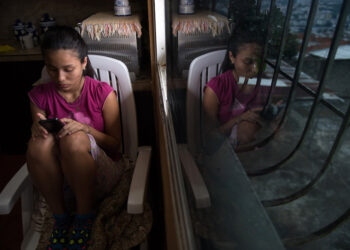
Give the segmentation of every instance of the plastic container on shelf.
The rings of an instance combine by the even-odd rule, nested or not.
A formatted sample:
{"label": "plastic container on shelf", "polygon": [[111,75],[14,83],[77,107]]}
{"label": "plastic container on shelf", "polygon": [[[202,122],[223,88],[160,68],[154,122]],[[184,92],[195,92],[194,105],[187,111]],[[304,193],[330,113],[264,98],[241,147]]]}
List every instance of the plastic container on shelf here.
{"label": "plastic container on shelf", "polygon": [[33,44],[34,46],[38,46],[39,44],[39,36],[36,28],[35,25],[32,24],[32,22],[28,22],[25,26],[25,30],[30,34],[31,34],[33,40]]}
{"label": "plastic container on shelf", "polygon": [[194,1],[192,0],[181,0],[179,4],[179,14],[192,14],[196,11],[194,11],[195,7]]}
{"label": "plastic container on shelf", "polygon": [[[27,47],[27,46],[29,43],[27,41],[28,41],[28,37],[29,33],[24,29],[20,30],[19,31],[19,41],[22,49],[28,48]],[[25,40],[26,41],[26,45],[25,42]]]}
{"label": "plastic container on shelf", "polygon": [[30,49],[34,48],[34,46],[33,35],[31,33],[27,33],[27,34],[21,37],[23,44],[23,48],[26,49]]}
{"label": "plastic container on shelf", "polygon": [[13,26],[15,36],[17,41],[20,42],[20,37],[22,36],[22,32],[25,28],[25,26],[21,21],[20,19],[16,19],[15,24]]}
{"label": "plastic container on shelf", "polygon": [[128,0],[115,0],[114,3],[114,14],[117,16],[124,16],[131,15],[131,9]]}
{"label": "plastic container on shelf", "polygon": [[41,17],[40,22],[41,32],[44,33],[50,29],[56,26],[56,22],[55,18],[51,17],[48,13],[46,13]]}

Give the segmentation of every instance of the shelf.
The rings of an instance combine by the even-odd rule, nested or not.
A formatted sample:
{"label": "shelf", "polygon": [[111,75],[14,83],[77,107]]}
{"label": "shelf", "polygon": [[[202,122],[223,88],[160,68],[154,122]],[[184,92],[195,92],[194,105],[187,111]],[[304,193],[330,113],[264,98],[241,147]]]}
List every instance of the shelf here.
{"label": "shelf", "polygon": [[[5,52],[1,52],[0,55],[0,62],[14,62],[35,61],[41,61],[43,60],[40,49],[39,47],[36,47],[32,49],[18,49],[14,51]],[[134,91],[150,91],[151,89],[151,80],[144,76],[143,75],[142,79],[136,79],[136,80],[132,82],[132,84]]]}
{"label": "shelf", "polygon": [[40,49],[39,47],[36,47],[32,49],[16,49],[15,51],[1,52],[0,55],[0,62],[12,62],[31,61],[41,61],[43,60]]}

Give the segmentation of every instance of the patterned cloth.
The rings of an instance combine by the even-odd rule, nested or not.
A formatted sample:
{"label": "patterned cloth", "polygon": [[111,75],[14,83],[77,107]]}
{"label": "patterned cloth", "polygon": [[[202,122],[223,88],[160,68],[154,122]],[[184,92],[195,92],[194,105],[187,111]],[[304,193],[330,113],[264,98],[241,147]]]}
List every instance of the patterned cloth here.
{"label": "patterned cloth", "polygon": [[115,35],[124,36],[128,36],[132,34],[130,33],[136,32],[139,39],[143,33],[141,31],[142,27],[138,15],[124,16],[116,16],[111,12],[100,12],[93,15],[86,19],[82,22],[82,26],[81,35],[83,36],[84,32],[86,31],[92,40],[99,40],[103,37],[110,37]]}
{"label": "patterned cloth", "polygon": [[[144,209],[144,213],[136,215],[128,214],[126,210],[127,201],[133,168],[133,164],[130,165],[122,174],[121,180],[113,189],[112,191],[100,204],[97,211],[97,215],[93,225],[91,239],[92,243],[88,249],[91,250],[122,250],[129,249],[142,243],[146,238],[151,229],[153,219],[151,210],[149,204],[145,204]],[[48,210],[45,216],[45,220],[42,231],[37,250],[41,250],[45,249],[53,226],[53,220],[52,213]]]}
{"label": "patterned cloth", "polygon": [[214,12],[206,11],[199,11],[193,15],[176,15],[178,14],[173,15],[172,26],[172,32],[175,37],[177,36],[177,32],[181,32],[187,34],[195,33],[197,32],[206,33],[210,32],[214,37],[221,34],[226,30],[229,34],[230,30],[228,20],[226,17]]}

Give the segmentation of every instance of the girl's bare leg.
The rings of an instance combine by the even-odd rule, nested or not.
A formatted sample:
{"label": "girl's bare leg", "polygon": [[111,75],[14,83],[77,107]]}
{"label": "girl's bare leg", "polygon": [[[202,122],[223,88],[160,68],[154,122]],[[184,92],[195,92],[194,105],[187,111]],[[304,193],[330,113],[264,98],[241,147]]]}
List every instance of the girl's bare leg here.
{"label": "girl's bare leg", "polygon": [[261,129],[261,125],[260,124],[246,121],[242,121],[244,122],[239,123],[237,132],[238,140],[239,144],[237,150],[242,150],[246,147],[244,146],[252,142],[256,139],[256,135],[259,130]]}
{"label": "girl's bare leg", "polygon": [[65,212],[62,186],[63,184],[63,175],[59,163],[57,156],[57,146],[54,138],[51,134],[45,139],[39,137],[31,138],[28,144],[28,149],[26,154],[28,170],[31,176],[32,181],[45,198],[53,213],[56,214],[62,214]]}
{"label": "girl's bare leg", "polygon": [[80,214],[87,214],[93,212],[93,198],[96,175],[96,166],[94,160],[89,152],[90,152],[90,142],[88,136],[82,132],[78,132],[71,135],[65,136],[61,138],[59,143],[62,169],[67,181],[76,197],[77,213]]}

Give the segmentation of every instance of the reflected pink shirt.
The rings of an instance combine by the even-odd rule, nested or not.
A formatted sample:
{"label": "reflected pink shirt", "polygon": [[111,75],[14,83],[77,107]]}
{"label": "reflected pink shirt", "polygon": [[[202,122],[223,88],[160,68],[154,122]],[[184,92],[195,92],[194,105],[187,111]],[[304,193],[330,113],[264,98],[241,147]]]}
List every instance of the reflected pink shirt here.
{"label": "reflected pink shirt", "polygon": [[258,88],[254,88],[254,89],[251,93],[247,94],[240,92],[238,85],[233,75],[232,70],[229,70],[213,78],[208,82],[206,86],[212,89],[218,98],[219,106],[218,120],[219,120],[221,124],[225,123],[231,119],[245,112],[248,108],[252,108],[252,102],[255,98],[257,94]]}
{"label": "reflected pink shirt", "polygon": [[36,86],[28,93],[30,100],[39,108],[45,112],[48,118],[69,118],[88,125],[99,131],[104,132],[104,123],[102,110],[107,96],[114,90],[111,86],[104,82],[102,82],[86,76],[81,94],[73,103],[69,103],[58,93],[54,82],[50,82]]}

